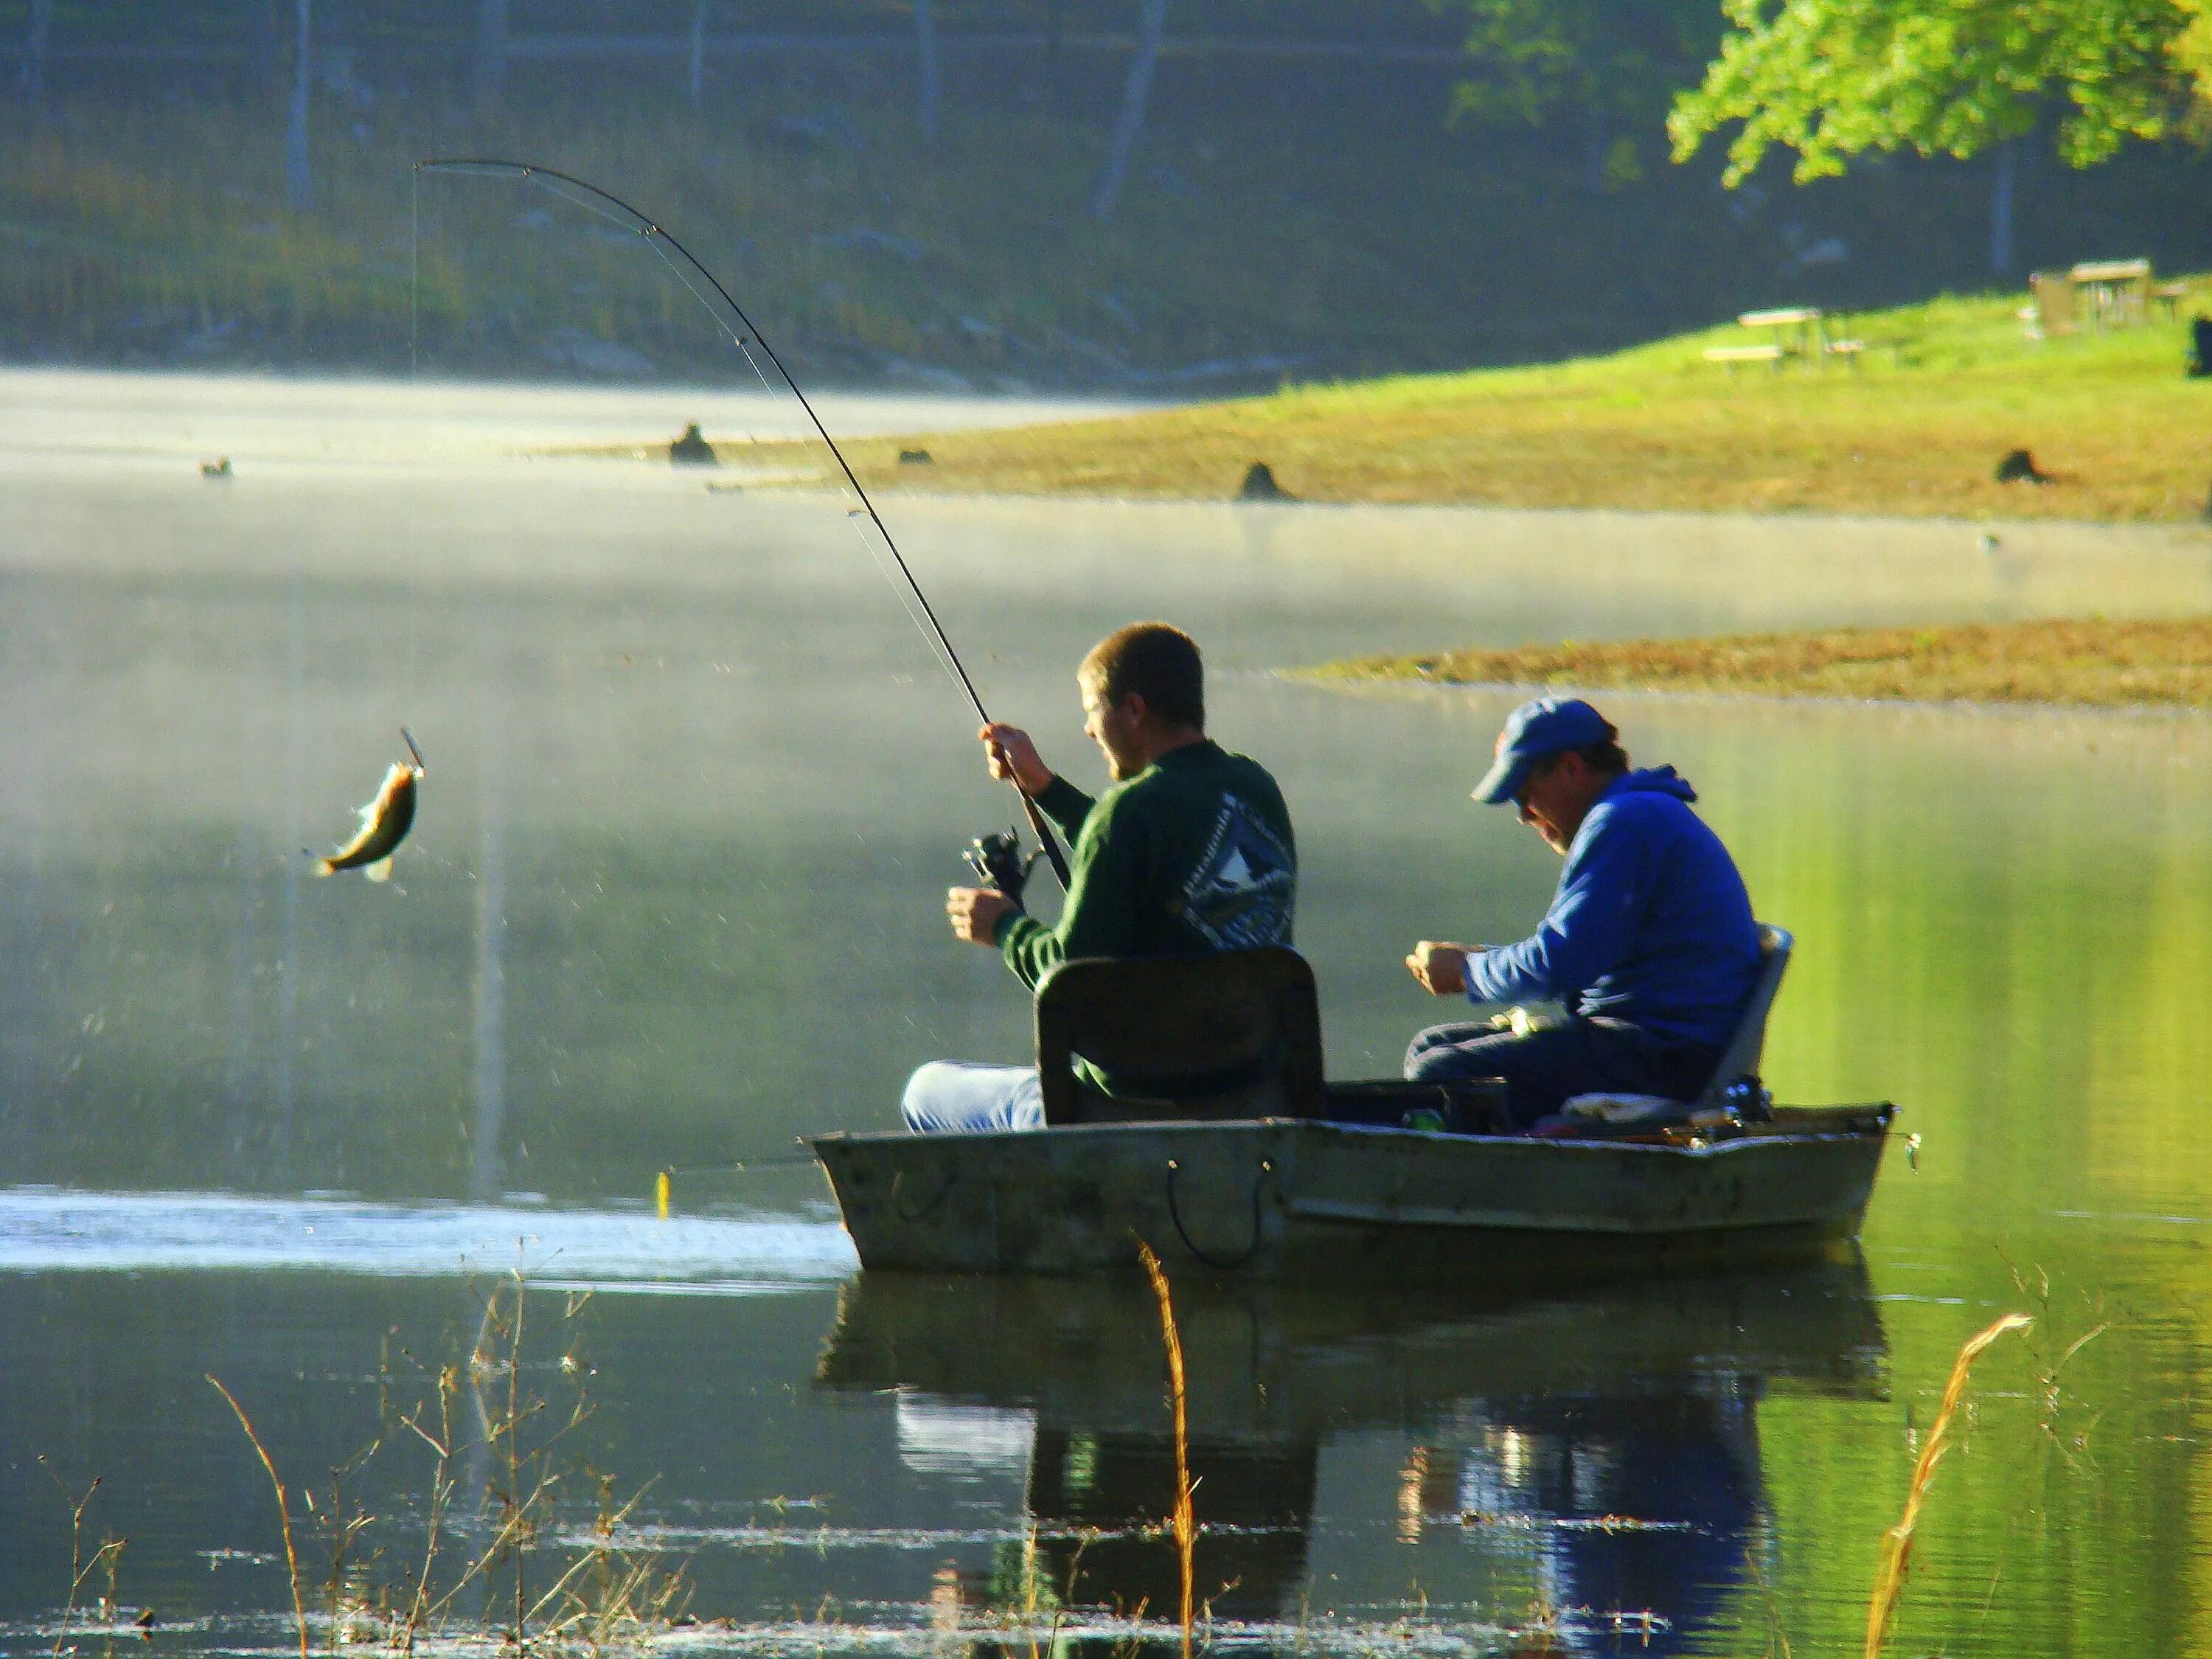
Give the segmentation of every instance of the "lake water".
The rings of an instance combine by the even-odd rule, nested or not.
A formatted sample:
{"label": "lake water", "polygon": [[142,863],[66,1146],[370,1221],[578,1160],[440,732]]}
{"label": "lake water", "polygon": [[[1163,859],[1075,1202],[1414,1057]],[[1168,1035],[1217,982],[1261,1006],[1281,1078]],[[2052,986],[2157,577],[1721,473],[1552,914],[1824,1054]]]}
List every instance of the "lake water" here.
{"label": "lake water", "polygon": [[[994,957],[947,939],[939,906],[963,841],[1014,813],[981,773],[966,711],[835,499],[728,491],[663,467],[529,458],[557,445],[787,428],[788,413],[710,397],[0,375],[0,1650],[289,1651],[297,1642],[270,1481],[209,1375],[246,1407],[287,1486],[313,1642],[330,1643],[331,1514],[369,1513],[337,1577],[346,1605],[415,1583],[431,1505],[438,1370],[457,1367],[442,1585],[497,1531],[501,1456],[460,1449],[517,1390],[525,1449],[569,1419],[526,1573],[535,1596],[590,1534],[599,1473],[626,1511],[613,1539],[684,1565],[692,1617],[664,1646],[806,1654],[1166,1644],[1175,1555],[1156,1531],[1174,1480],[1156,1322],[1126,1287],[864,1279],[795,1136],[890,1125],[903,1074],[927,1057],[1020,1058],[1027,1005]],[[1183,1289],[1206,1635],[1224,1651],[1856,1652],[1875,1560],[1960,1342],[2008,1308],[2039,1322],[1989,1353],[1920,1526],[1897,1650],[2014,1655],[2194,1651],[2212,1608],[2206,1316],[2212,1170],[2203,1127],[2212,1060],[2212,724],[2196,714],[2118,714],[1612,698],[1636,757],[1680,765],[1797,954],[1769,1033],[1769,1081],[1793,1102],[1894,1098],[1923,1142],[1917,1170],[1894,1151],[1869,1212],[1863,1265],[1555,1298]],[[1332,1075],[1390,1075],[1407,1035],[1438,1015],[1398,963],[1415,937],[1516,938],[1540,915],[1558,866],[1527,831],[1467,800],[1510,694],[1322,690],[1275,672],[1354,652],[1829,623],[2203,612],[2212,602],[2212,536],[2150,531],[1938,524],[897,499],[884,512],[992,706],[1091,784],[1070,671],[1096,636],[1141,616],[1181,622],[1208,648],[1212,728],[1281,779],[1302,842],[1298,939],[1319,974]],[[344,838],[405,726],[429,760],[420,818],[388,887],[308,877],[301,852]],[[120,1625],[70,1613],[70,1504],[96,1475],[83,1549],[114,1534]],[[1005,410],[849,402],[832,423],[879,430],[1006,416]],[[447,1605],[446,1632],[495,1630],[513,1591],[504,1563]],[[516,1370],[510,1299],[485,1299],[516,1268],[530,1284]],[[675,1164],[675,1216],[653,1218],[653,1174]]]}

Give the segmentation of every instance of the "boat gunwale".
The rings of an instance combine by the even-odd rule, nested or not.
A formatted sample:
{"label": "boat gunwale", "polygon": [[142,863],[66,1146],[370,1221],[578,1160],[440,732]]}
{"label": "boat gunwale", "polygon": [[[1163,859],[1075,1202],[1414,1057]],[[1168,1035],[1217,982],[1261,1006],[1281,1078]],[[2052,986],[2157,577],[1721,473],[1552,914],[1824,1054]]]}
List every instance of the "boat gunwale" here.
{"label": "boat gunwale", "polygon": [[1893,1102],[1816,1109],[1882,1115],[1877,1127],[1748,1133],[1691,1145],[1641,1139],[1560,1139],[1474,1134],[1290,1117],[1240,1119],[1138,1121],[1041,1126],[1037,1128],[939,1135],[902,1130],[836,1131],[801,1139],[819,1158],[826,1147],[875,1147],[905,1145],[985,1148],[1006,1145],[1041,1145],[1038,1136],[1087,1137],[1102,1133],[1169,1134],[1177,1138],[1215,1136],[1224,1131],[1299,1131],[1468,1146],[1535,1148],[1580,1153],[1646,1153],[1698,1159],[1759,1146],[1884,1141],[1898,1109]]}

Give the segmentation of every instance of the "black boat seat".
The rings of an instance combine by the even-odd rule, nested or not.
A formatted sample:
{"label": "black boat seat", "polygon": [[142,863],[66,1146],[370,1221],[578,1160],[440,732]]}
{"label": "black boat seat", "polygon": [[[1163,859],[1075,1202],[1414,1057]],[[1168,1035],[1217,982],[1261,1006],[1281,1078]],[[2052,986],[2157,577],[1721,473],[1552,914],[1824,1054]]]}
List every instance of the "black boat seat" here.
{"label": "black boat seat", "polygon": [[[1504,1127],[1503,1085],[1498,1079],[1466,1079],[1446,1084],[1389,1079],[1325,1084],[1317,999],[1310,966],[1287,946],[1164,959],[1083,958],[1063,963],[1042,981],[1035,1001],[1036,1052],[1047,1124],[1127,1121],[1241,1120],[1265,1117],[1315,1118],[1373,1127],[1398,1127],[1411,1119],[1464,1133],[1497,1133]],[[1118,1092],[1110,1097],[1090,1085],[1073,1068],[1079,1055],[1113,1076]]]}
{"label": "black boat seat", "polygon": [[[1047,1124],[1133,1121],[1323,1116],[1322,1056],[1316,993],[1310,967],[1286,946],[1255,950],[1157,959],[1080,958],[1062,963],[1040,982],[1035,1002],[1036,1053]],[[1072,1067],[1078,1055],[1114,1078],[1118,1092],[1111,1097],[1086,1085]]]}

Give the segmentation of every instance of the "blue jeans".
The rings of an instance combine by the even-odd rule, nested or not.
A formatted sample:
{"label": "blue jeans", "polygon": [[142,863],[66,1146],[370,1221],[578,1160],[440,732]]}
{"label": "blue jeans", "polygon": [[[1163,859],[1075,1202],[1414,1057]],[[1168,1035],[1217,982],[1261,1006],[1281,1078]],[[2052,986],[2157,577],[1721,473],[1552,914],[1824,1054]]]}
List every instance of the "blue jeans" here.
{"label": "blue jeans", "polygon": [[1708,1082],[1723,1051],[1717,1045],[1667,1038],[1620,1020],[1577,1018],[1521,1036],[1484,1022],[1442,1024],[1415,1036],[1405,1056],[1404,1074],[1409,1079],[1434,1082],[1485,1076],[1501,1076],[1507,1085],[1507,1112],[1516,1127],[1524,1129],[1559,1111],[1567,1099],[1585,1093],[1649,1094],[1679,1100],[1695,1099]]}
{"label": "blue jeans", "polygon": [[987,1133],[1042,1128],[1044,1125],[1041,1082],[1036,1068],[954,1061],[933,1061],[920,1066],[907,1081],[901,1109],[907,1129],[917,1133]]}

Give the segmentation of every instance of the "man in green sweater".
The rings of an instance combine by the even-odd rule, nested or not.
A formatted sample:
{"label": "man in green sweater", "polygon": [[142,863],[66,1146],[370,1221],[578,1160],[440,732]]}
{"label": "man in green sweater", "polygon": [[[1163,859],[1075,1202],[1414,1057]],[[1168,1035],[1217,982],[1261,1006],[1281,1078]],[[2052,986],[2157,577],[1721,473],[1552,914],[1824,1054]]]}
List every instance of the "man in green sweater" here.
{"label": "man in green sweater", "polygon": [[[1072,881],[1058,924],[1048,928],[994,889],[953,888],[945,905],[957,939],[999,949],[1012,972],[1032,991],[1054,967],[1068,958],[1182,956],[1290,944],[1296,881],[1296,848],[1287,808],[1272,776],[1253,760],[1225,751],[1204,734],[1202,660],[1189,636],[1163,623],[1136,623],[1096,645],[1078,670],[1086,734],[1103,751],[1115,785],[1095,801],[1046,767],[1026,732],[1005,724],[987,725],[980,733],[993,777],[1014,781],[1073,844]],[[1042,1127],[1042,1092],[1036,1068],[939,1061],[924,1065],[908,1080],[902,1107],[906,1126],[920,1132],[981,1132]]]}

